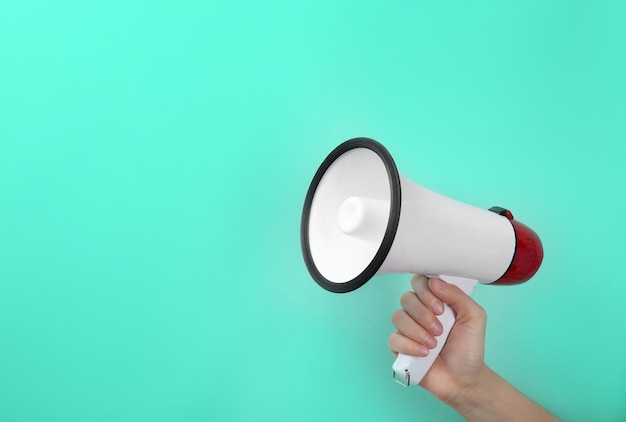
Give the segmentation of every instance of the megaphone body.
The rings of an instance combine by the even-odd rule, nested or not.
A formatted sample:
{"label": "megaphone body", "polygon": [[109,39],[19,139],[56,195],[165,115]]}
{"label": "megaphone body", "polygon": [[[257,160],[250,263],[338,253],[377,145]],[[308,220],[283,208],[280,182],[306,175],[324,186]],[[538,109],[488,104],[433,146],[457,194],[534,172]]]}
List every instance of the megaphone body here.
{"label": "megaphone body", "polygon": [[[515,219],[510,211],[496,206],[486,210],[457,201],[427,189],[399,174],[391,155],[379,142],[367,138],[355,138],[341,144],[330,153],[316,173],[306,195],[301,224],[301,242],[304,259],[309,272],[319,285],[332,292],[343,293],[355,290],[376,275],[390,273],[407,273],[437,276],[456,285],[469,294],[477,283],[506,285],[524,282],[533,276],[542,262],[543,252],[541,242],[535,232]],[[454,312],[446,304],[444,312],[439,318],[444,328],[443,334],[438,337],[438,346],[425,357],[399,355],[393,366],[394,379],[405,385],[419,383],[437,357],[454,323]]]}

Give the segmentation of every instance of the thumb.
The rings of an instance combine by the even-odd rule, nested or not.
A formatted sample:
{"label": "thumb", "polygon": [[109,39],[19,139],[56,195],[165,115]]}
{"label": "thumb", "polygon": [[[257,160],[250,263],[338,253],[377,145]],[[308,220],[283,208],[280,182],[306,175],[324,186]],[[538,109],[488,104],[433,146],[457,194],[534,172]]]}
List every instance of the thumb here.
{"label": "thumb", "polygon": [[442,301],[450,306],[456,313],[456,322],[467,324],[477,329],[485,326],[486,322],[486,313],[484,309],[468,295],[455,285],[450,283],[447,283],[440,279],[436,278],[429,278],[429,286],[434,295]]}

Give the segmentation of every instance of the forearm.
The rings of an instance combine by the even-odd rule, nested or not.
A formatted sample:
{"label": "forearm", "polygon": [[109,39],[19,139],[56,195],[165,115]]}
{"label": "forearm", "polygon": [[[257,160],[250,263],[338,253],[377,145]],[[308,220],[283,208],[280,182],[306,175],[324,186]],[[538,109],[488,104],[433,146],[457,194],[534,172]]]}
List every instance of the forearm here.
{"label": "forearm", "polygon": [[456,410],[469,422],[478,421],[482,422],[501,421],[513,422],[518,421],[531,421],[535,422],[550,421],[558,421],[559,419],[530,399],[486,366],[482,367],[477,383],[473,387],[460,391],[450,399],[448,404]]}

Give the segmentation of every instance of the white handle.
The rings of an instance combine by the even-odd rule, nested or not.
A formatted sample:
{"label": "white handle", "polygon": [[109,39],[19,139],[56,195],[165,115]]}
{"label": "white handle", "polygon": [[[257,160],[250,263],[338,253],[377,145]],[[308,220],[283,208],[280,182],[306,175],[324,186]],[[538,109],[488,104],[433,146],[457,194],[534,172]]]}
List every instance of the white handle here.
{"label": "white handle", "polygon": [[[438,318],[443,327],[443,333],[437,337],[437,346],[429,351],[429,354],[425,357],[421,357],[402,354],[399,354],[393,365],[393,376],[394,380],[407,387],[411,384],[418,384],[431,367],[444,345],[455,322],[455,313],[449,305],[444,304],[444,312]],[[470,295],[478,280],[442,275],[438,277],[449,283],[457,286],[467,294]]]}

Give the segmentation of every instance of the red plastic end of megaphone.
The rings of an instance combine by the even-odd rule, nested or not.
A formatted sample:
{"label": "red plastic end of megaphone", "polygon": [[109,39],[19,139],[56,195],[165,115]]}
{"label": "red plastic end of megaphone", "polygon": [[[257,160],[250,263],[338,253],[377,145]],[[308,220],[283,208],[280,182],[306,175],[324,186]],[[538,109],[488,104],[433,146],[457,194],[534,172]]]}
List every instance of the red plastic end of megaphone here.
{"label": "red plastic end of megaphone", "polygon": [[513,259],[508,269],[502,277],[493,283],[497,285],[507,285],[523,283],[532,277],[538,271],[543,259],[543,249],[541,241],[536,233],[531,229],[525,225],[511,218],[510,219],[516,235],[516,247]]}

